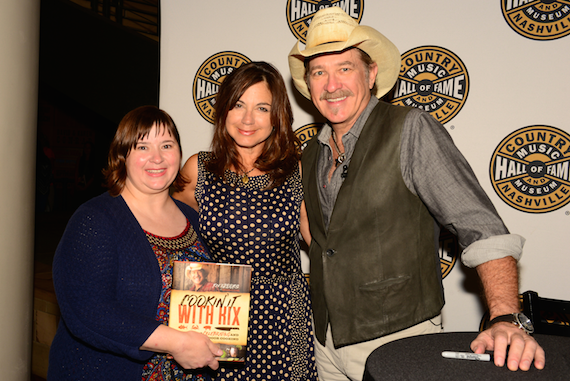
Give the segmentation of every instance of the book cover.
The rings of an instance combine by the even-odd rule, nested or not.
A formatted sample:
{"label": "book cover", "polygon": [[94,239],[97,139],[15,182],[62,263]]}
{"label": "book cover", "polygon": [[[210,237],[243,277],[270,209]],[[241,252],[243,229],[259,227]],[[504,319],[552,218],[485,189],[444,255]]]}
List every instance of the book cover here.
{"label": "book cover", "polygon": [[204,262],[175,261],[173,265],[172,286],[170,302],[169,326],[182,331],[196,331],[206,335],[225,352],[217,359],[221,361],[244,362],[247,351],[247,333],[249,313],[251,278],[251,265],[241,265]]}

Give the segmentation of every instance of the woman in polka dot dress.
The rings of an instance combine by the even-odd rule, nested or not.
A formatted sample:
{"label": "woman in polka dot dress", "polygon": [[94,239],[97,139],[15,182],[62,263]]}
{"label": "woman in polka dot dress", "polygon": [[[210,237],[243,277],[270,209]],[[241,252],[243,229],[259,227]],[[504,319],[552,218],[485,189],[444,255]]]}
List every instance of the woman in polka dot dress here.
{"label": "woman in polka dot dress", "polygon": [[251,265],[253,269],[247,357],[244,366],[227,365],[222,363],[216,379],[221,381],[248,380],[293,380],[304,381],[317,379],[313,349],[313,337],[308,286],[301,269],[299,239],[300,230],[306,242],[311,242],[304,208],[299,159],[299,143],[292,129],[292,112],[282,77],[274,67],[264,62],[253,62],[242,66],[226,77],[217,94],[212,152],[201,152],[189,158],[183,169],[183,174],[189,182],[182,192],[173,195],[199,211],[201,233],[215,261]]}

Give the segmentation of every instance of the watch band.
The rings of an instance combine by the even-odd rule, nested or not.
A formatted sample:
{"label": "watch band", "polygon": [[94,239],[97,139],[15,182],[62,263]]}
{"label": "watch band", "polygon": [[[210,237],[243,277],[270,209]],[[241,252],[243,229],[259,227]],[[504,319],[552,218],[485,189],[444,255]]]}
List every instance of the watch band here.
{"label": "watch band", "polygon": [[505,314],[507,315],[502,315],[498,316],[491,320],[490,320],[489,324],[490,326],[493,325],[498,322],[507,322],[511,323],[516,322],[515,318],[513,315],[515,314]]}
{"label": "watch band", "polygon": [[532,334],[534,332],[534,328],[530,319],[521,313],[511,313],[513,314],[501,315],[496,317],[489,322],[489,327],[496,323],[501,322],[508,322],[513,324],[528,334]]}

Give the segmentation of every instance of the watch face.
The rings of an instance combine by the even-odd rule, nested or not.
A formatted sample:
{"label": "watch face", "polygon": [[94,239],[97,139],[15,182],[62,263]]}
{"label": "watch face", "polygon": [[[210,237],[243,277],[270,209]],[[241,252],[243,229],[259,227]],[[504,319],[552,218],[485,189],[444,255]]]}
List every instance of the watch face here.
{"label": "watch face", "polygon": [[521,313],[517,313],[516,315],[516,319],[517,319],[521,327],[522,328],[529,333],[533,333],[534,332],[534,328],[532,323],[530,319],[525,315]]}

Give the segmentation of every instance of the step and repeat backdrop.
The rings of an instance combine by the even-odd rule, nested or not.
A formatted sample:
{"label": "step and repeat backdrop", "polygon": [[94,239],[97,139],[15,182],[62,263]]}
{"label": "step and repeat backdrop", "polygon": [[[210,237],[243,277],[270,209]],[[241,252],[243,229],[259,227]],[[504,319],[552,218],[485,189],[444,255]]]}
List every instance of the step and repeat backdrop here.
{"label": "step and repeat backdrop", "polygon": [[[359,0],[314,1],[304,0],[161,0],[161,19],[160,106],[172,115],[180,130],[184,159],[201,150],[208,150],[212,134],[212,118],[217,90],[226,75],[247,61],[267,61],[276,66],[285,78],[295,117],[293,127],[303,143],[312,137],[324,121],[313,106],[293,88],[286,56],[298,39],[303,43],[313,15],[321,7],[339,6],[362,25],[372,26],[389,38],[400,50],[402,63],[399,79],[389,97],[389,102],[424,109],[442,123],[465,156],[511,232],[523,235],[527,239],[520,265],[520,291],[533,290],[543,297],[570,300],[570,104],[570,1],[491,0],[471,3],[452,0],[417,1]],[[440,255],[446,303],[442,314],[446,331],[476,331],[485,315],[479,282],[475,271],[464,267],[458,259],[460,251],[453,236],[444,232],[440,239]],[[303,268],[309,272],[308,258],[303,256]]]}

